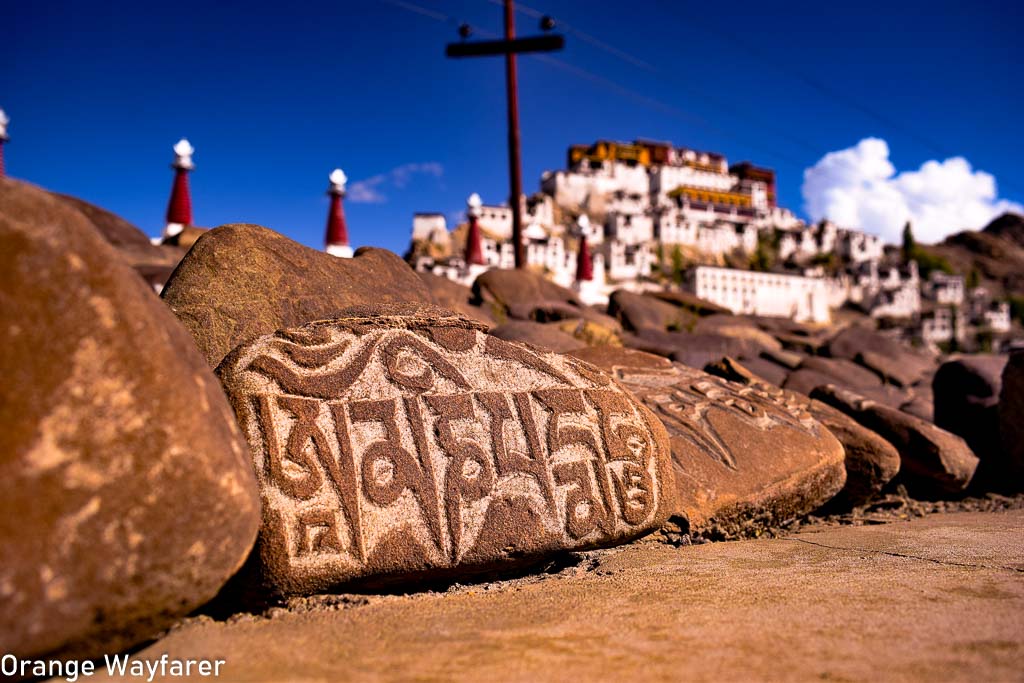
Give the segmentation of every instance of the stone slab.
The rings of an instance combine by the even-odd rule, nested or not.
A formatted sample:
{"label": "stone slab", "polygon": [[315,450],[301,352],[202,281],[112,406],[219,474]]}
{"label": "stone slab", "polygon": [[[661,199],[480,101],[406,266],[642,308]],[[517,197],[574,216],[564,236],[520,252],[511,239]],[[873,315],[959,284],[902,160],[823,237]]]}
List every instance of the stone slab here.
{"label": "stone slab", "polygon": [[609,377],[586,363],[484,334],[479,324],[440,310],[399,315],[366,309],[263,337],[232,352],[217,369],[248,440],[261,490],[264,518],[258,545],[261,579],[271,591],[289,595],[323,591],[351,580],[401,579],[460,575],[562,551],[617,544],[659,528],[670,514],[674,488],[667,434],[651,413]]}

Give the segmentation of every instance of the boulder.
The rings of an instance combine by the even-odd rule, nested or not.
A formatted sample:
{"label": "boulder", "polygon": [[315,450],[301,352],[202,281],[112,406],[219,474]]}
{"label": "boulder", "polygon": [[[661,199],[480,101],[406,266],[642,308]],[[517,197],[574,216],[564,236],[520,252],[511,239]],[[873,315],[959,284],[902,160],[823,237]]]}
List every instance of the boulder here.
{"label": "boulder", "polygon": [[834,378],[819,371],[805,368],[801,368],[789,374],[782,387],[788,390],[808,395],[817,387],[835,382]]}
{"label": "boulder", "polygon": [[492,313],[485,307],[472,305],[470,301],[472,297],[472,289],[448,278],[425,272],[416,272],[419,277],[427,287],[435,302],[439,305],[490,326],[494,326],[496,322]]}
{"label": "boulder", "polygon": [[265,336],[235,349],[217,369],[247,436],[263,501],[263,521],[258,544],[259,576],[267,589],[287,596],[322,592],[352,581],[379,583],[459,576],[525,562],[555,553],[618,544],[659,528],[671,513],[674,484],[667,434],[651,413],[605,374],[587,363],[486,335],[481,325],[443,310],[412,307],[350,309],[337,317]]}
{"label": "boulder", "polygon": [[135,226],[113,213],[76,197],[46,191],[28,183],[3,177],[5,202],[0,209],[0,213],[20,222],[30,225],[39,225],[45,223],[57,214],[65,216],[77,213],[84,217],[115,250],[117,255],[153,287],[161,287],[186,251],[175,247],[153,245],[145,234]]}
{"label": "boulder", "polygon": [[676,515],[686,519],[691,530],[736,529],[753,518],[772,526],[811,512],[835,496],[843,487],[846,477],[841,444],[788,394],[735,383],[678,364],[668,365],[646,354],[640,357],[624,349],[576,350],[571,354],[599,365],[632,391],[663,421],[670,435],[677,487]]}
{"label": "boulder", "polygon": [[661,290],[649,293],[649,295],[683,309],[690,311],[701,316],[717,314],[731,314],[730,310],[707,300],[700,298],[690,292]]}
{"label": "boulder", "polygon": [[1024,488],[1024,351],[1015,351],[1010,355],[1002,375],[1002,385],[1000,390],[999,413],[999,421],[1004,460],[1000,469],[1006,473],[1006,487],[1018,491]]}
{"label": "boulder", "polygon": [[[802,368],[789,374],[782,388],[810,396],[816,387],[837,383],[837,379],[832,375],[806,368]],[[875,386],[859,386],[852,388],[859,394],[892,408],[899,409],[913,399],[913,394],[908,391],[897,388],[893,386],[880,384]],[[849,385],[843,384],[842,388],[850,388]]]}
{"label": "boulder", "polygon": [[870,388],[882,386],[882,382],[878,375],[850,360],[816,356],[805,358],[799,368],[815,371],[833,378],[832,383],[849,388]]}
{"label": "boulder", "polygon": [[752,373],[766,381],[771,385],[782,386],[785,382],[788,376],[789,372],[786,368],[762,357],[745,359],[743,363]]}
{"label": "boulder", "polygon": [[259,500],[246,446],[218,383],[188,333],[78,210],[42,190],[0,179],[0,208],[28,199],[38,208],[29,224],[0,211],[0,345],[0,368],[8,388],[0,402],[0,652],[26,657],[93,657],[127,648],[153,636],[210,599],[246,559],[259,525]]}
{"label": "boulder", "polygon": [[200,350],[212,367],[216,367],[225,355],[241,343],[286,327],[295,326],[327,317],[346,307],[368,303],[433,302],[430,292],[413,270],[397,256],[383,249],[360,248],[352,259],[339,258],[304,246],[266,228],[254,225],[232,224],[209,231],[201,236],[175,271],[162,292],[162,298],[192,334]]}
{"label": "boulder", "polygon": [[904,387],[908,387],[926,376],[934,367],[934,356],[928,352],[911,347],[873,330],[858,326],[849,326],[830,340],[827,347],[828,355],[834,358],[844,358],[850,360],[855,360],[888,381]]}
{"label": "boulder", "polygon": [[581,301],[573,291],[555,284],[539,273],[524,269],[491,269],[481,274],[474,282],[472,287],[473,297],[472,303],[479,305],[492,304],[495,310],[501,311],[507,314],[510,306],[521,304],[543,305],[558,302],[569,304],[577,308],[583,308]]}
{"label": "boulder", "polygon": [[512,320],[490,329],[490,334],[503,340],[528,343],[546,350],[562,353],[587,345],[561,329],[558,324],[543,324],[535,322],[522,320]]}
{"label": "boulder", "polygon": [[820,401],[769,385],[746,363],[742,364],[730,358],[725,358],[706,367],[706,371],[728,380],[750,386],[754,386],[769,394],[781,392],[785,400],[804,409],[830,431],[843,446],[846,481],[844,488],[828,506],[834,509],[847,508],[862,504],[880,492],[883,488],[899,472],[900,460],[899,454],[891,444],[874,432],[864,427],[840,411]]}
{"label": "boulder", "polygon": [[691,367],[699,368],[724,356],[743,358],[758,356],[762,348],[757,342],[709,333],[699,334],[692,334],[684,332],[666,332],[651,328],[644,328],[634,335],[626,334],[622,337],[624,345],[640,350],[665,356]]}
{"label": "boulder", "polygon": [[712,333],[717,335],[756,342],[763,350],[782,351],[782,344],[770,334],[762,330],[755,325],[735,316],[718,314],[705,317],[698,320],[692,331],[696,333]]}
{"label": "boulder", "polygon": [[913,397],[908,401],[899,406],[900,410],[914,416],[929,422],[934,422],[934,415],[933,402],[931,398],[930,392],[919,394],[915,388]]}
{"label": "boulder", "polygon": [[941,429],[929,422],[863,397],[853,392],[830,385],[814,389],[811,396],[844,412],[865,427],[875,432],[892,444],[899,452],[901,461],[899,478],[912,494],[924,497],[936,497],[962,495],[972,478],[978,465],[978,459],[964,440],[958,436]]}
{"label": "boulder", "polygon": [[[934,409],[934,422],[937,426],[963,438],[979,458],[979,478],[989,478],[993,485],[1006,472],[1000,472],[1004,460],[1003,447],[1000,437],[999,404],[1003,372],[1007,364],[1007,355],[975,355],[954,358],[941,365],[933,379]],[[990,470],[992,477],[986,473]]]}
{"label": "boulder", "polygon": [[616,317],[626,329],[636,332],[651,330],[659,332],[676,331],[691,331],[697,320],[697,314],[653,297],[624,290],[614,291],[609,300],[608,311],[610,315]]}
{"label": "boulder", "polygon": [[789,370],[794,370],[798,368],[802,362],[807,356],[801,353],[783,350],[765,349],[761,351],[761,357],[779,365]]}
{"label": "boulder", "polygon": [[544,323],[583,319],[594,324],[605,328],[611,332],[617,334],[621,333],[623,328],[619,321],[613,317],[587,306],[579,306],[559,301],[514,303],[508,305],[508,314],[510,318],[529,320]]}

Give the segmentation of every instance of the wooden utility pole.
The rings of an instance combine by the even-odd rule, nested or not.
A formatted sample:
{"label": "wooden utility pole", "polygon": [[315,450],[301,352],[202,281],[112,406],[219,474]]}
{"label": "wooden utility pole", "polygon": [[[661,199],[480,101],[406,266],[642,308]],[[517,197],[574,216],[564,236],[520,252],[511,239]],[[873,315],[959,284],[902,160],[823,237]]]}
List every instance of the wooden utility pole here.
{"label": "wooden utility pole", "polygon": [[[564,38],[559,35],[543,35],[516,39],[514,23],[514,8],[512,0],[504,0],[504,40],[481,41],[452,43],[447,46],[446,53],[448,57],[487,56],[504,55],[506,76],[510,193],[509,203],[512,211],[513,242],[516,268],[525,268],[525,252],[522,239],[522,220],[520,199],[522,194],[521,159],[516,56],[519,53],[561,50],[564,46]],[[548,29],[554,24],[546,16],[542,23],[542,28]],[[459,30],[464,37],[468,36],[468,26]]]}

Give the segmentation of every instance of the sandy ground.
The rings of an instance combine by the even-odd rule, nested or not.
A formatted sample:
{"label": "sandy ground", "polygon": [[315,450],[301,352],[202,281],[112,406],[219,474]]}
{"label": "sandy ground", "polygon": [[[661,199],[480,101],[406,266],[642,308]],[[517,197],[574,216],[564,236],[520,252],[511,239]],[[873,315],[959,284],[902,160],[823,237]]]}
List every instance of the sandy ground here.
{"label": "sandy ground", "polygon": [[160,657],[225,659],[221,681],[453,680],[577,681],[582,680],[819,680],[842,681],[907,680],[1024,680],[1024,510],[941,514],[883,525],[825,527],[776,538],[678,547],[650,540],[611,550],[579,554],[539,575],[410,595],[328,596],[294,601],[260,615],[240,615],[221,623],[206,617],[191,619],[133,657],[151,661]]}

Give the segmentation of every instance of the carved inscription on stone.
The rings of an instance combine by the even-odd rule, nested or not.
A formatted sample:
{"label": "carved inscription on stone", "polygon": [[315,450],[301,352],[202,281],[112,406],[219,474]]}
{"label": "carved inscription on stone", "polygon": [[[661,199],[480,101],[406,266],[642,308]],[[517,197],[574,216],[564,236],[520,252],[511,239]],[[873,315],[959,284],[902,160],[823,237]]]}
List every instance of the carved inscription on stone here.
{"label": "carved inscription on stone", "polygon": [[360,577],[494,563],[508,556],[609,544],[654,529],[669,513],[661,506],[664,488],[673,486],[666,432],[640,403],[601,372],[582,362],[492,338],[455,317],[427,321],[386,318],[325,321],[262,338],[233,352],[218,369],[249,441],[265,504],[261,554],[265,572],[282,592],[303,592]]}
{"label": "carved inscription on stone", "polygon": [[794,430],[809,436],[818,437],[821,427],[798,401],[781,390],[773,390],[766,386],[745,386],[732,383],[700,371],[678,367],[676,377],[646,377],[646,388],[642,393],[644,401],[665,424],[672,436],[684,438],[712,459],[732,470],[738,469],[736,459],[726,435],[721,434],[709,416],[713,410],[736,417],[747,428],[764,432],[781,427]]}

